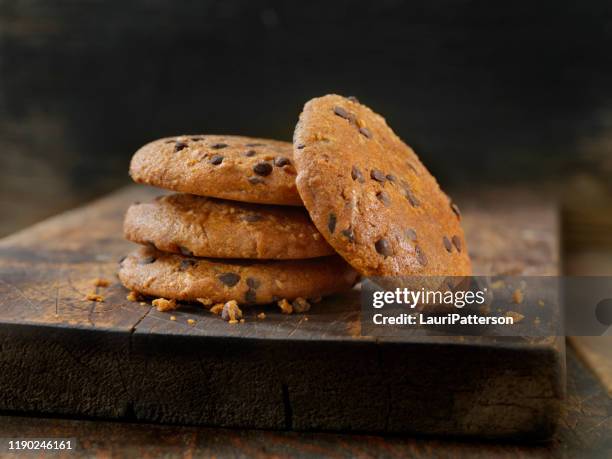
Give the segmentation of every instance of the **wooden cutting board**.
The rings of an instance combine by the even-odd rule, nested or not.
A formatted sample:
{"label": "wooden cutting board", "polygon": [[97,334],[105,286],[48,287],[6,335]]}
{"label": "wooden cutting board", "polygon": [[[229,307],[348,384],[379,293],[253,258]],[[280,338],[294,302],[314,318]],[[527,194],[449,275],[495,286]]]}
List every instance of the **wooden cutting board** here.
{"label": "wooden cutting board", "polygon": [[[360,335],[358,294],[353,293],[328,299],[316,305],[305,315],[283,315],[273,306],[247,309],[245,324],[229,325],[200,307],[187,305],[171,315],[126,299],[127,292],[116,279],[117,260],[134,246],[121,238],[123,212],[132,201],[149,199],[160,192],[143,187],[129,187],[84,207],[53,218],[0,241],[0,410],[160,422],[274,429],[352,431],[462,435],[540,439],[549,437],[557,424],[565,389],[564,340],[553,337],[497,341],[492,338],[436,337],[402,339],[366,337]],[[558,273],[558,231],[555,205],[520,194],[491,192],[461,199],[468,242],[477,274],[553,275]],[[105,302],[85,301],[89,292],[102,294]],[[110,279],[110,287],[94,287],[94,278]],[[262,310],[268,315],[264,321],[254,318]]]}

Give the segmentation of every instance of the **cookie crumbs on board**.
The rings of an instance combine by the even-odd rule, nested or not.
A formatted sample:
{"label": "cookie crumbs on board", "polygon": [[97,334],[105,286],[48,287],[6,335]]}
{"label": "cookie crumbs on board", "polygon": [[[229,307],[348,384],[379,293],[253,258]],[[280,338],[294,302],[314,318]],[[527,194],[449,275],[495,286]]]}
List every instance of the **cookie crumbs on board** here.
{"label": "cookie crumbs on board", "polygon": [[520,304],[523,302],[524,296],[523,291],[519,289],[516,289],[513,293],[512,298],[514,303],[516,304]]}
{"label": "cookie crumbs on board", "polygon": [[175,321],[177,320],[176,316],[172,315],[171,314],[170,319],[171,321]]}
{"label": "cookie crumbs on board", "polygon": [[311,307],[310,303],[306,300],[304,298],[298,297],[292,302],[292,306],[293,312],[298,313],[303,313],[309,311]]}
{"label": "cookie crumbs on board", "polygon": [[213,304],[213,302],[211,299],[207,298],[197,298],[197,301],[202,304],[205,308],[210,309],[210,308]]}
{"label": "cookie crumbs on board", "polygon": [[293,306],[286,300],[288,299],[282,299],[277,303],[280,308],[282,313],[285,314],[292,314],[293,310]]}
{"label": "cookie crumbs on board", "polygon": [[266,314],[264,312],[260,312],[262,313],[257,314],[257,318],[261,320],[264,320],[266,318]]}
{"label": "cookie crumbs on board", "polygon": [[187,319],[187,323],[192,326],[194,326],[196,323],[197,322],[193,319]]}
{"label": "cookie crumbs on board", "polygon": [[222,310],[223,310],[224,304],[222,303],[217,303],[209,309],[210,312],[217,315],[221,314]]}
{"label": "cookie crumbs on board", "polygon": [[235,300],[232,300],[225,303],[222,310],[221,314],[221,318],[226,321],[233,324],[238,322],[238,320],[242,319],[242,312]]}
{"label": "cookie crumbs on board", "polygon": [[93,280],[93,285],[96,287],[107,287],[110,285],[110,281],[106,279],[101,278],[97,278]]}
{"label": "cookie crumbs on board", "polygon": [[139,293],[133,290],[131,291],[130,291],[126,297],[127,300],[130,301],[134,302],[138,302],[141,298]]}
{"label": "cookie crumbs on board", "polygon": [[507,311],[505,315],[508,317],[512,318],[514,323],[517,323],[523,320],[525,316],[524,315],[514,311]]}
{"label": "cookie crumbs on board", "polygon": [[152,301],[152,305],[156,307],[157,311],[162,312],[173,310],[177,308],[177,304],[175,299],[168,300],[163,298],[159,298]]}
{"label": "cookie crumbs on board", "polygon": [[85,296],[85,301],[91,301],[100,302],[104,302],[104,297],[101,295],[94,293],[88,293],[86,297]]}

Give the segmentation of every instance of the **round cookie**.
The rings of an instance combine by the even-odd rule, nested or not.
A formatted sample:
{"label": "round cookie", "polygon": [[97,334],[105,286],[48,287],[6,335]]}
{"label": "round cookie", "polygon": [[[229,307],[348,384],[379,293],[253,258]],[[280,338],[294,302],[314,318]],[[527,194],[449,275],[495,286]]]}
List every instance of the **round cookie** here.
{"label": "round cookie", "polygon": [[357,279],[357,273],[339,256],[326,257],[305,260],[275,261],[217,260],[189,258],[179,255],[161,252],[149,247],[143,247],[128,255],[121,263],[118,275],[124,286],[145,295],[185,301],[194,301],[204,299],[217,303],[234,300],[242,304],[266,304],[283,298],[293,300],[299,297],[312,298],[331,294],[350,289]]}
{"label": "round cookie", "polygon": [[458,209],[443,192],[411,148],[402,142],[388,126],[383,118],[353,98],[346,98],[336,95],[328,95],[307,101],[294,133],[294,154],[297,172],[297,188],[314,223],[333,248],[363,275],[373,276],[430,275],[470,275],[471,267]]}
{"label": "round cookie", "polygon": [[142,146],[133,156],[130,166],[130,174],[134,181],[176,191],[200,195],[247,202],[299,206],[303,205],[295,186],[295,169],[293,165],[292,148],[290,143],[280,141],[236,136],[200,135],[185,135],[160,139]]}
{"label": "round cookie", "polygon": [[151,202],[134,204],[128,209],[124,222],[124,234],[127,239],[137,243],[154,246],[162,251],[180,253],[187,256],[225,258],[270,259],[304,259],[336,254],[315,227],[303,207],[288,207],[243,203],[185,194],[173,194],[160,197]]}

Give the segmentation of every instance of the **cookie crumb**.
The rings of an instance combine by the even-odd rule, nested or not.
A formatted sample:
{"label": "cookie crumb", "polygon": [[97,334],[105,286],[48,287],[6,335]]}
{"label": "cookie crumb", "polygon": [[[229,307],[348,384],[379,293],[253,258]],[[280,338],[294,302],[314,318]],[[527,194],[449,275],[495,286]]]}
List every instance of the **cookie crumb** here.
{"label": "cookie crumb", "polygon": [[245,319],[243,317],[241,320],[240,318],[240,323],[245,323]]}
{"label": "cookie crumb", "polygon": [[524,315],[514,311],[507,311],[505,315],[508,317],[512,318],[514,323],[517,323],[523,320],[525,316]]}
{"label": "cookie crumb", "polygon": [[522,291],[523,290],[517,289],[513,292],[512,298],[514,303],[516,304],[520,304],[523,302],[524,296],[524,295]]}
{"label": "cookie crumb", "polygon": [[85,301],[91,301],[100,302],[104,302],[104,297],[101,295],[94,293],[88,293],[85,299]]}
{"label": "cookie crumb", "polygon": [[196,323],[197,322],[193,319],[187,319],[187,323],[192,326],[194,326]]}
{"label": "cookie crumb", "polygon": [[130,301],[134,302],[138,302],[141,298],[140,294],[137,291],[131,290],[126,297],[127,300]]}
{"label": "cookie crumb", "polygon": [[222,312],[224,305],[223,303],[217,303],[209,309],[210,312],[214,314],[218,315]]}
{"label": "cookie crumb", "polygon": [[309,320],[308,316],[306,316],[302,319],[304,319],[304,321],[308,321]]}
{"label": "cookie crumb", "polygon": [[232,323],[236,323],[240,319],[242,319],[242,312],[235,300],[231,300],[224,304],[221,314],[221,318]]}
{"label": "cookie crumb", "polygon": [[175,299],[172,299],[168,300],[163,298],[159,298],[152,301],[152,305],[156,307],[157,311],[162,312],[173,310],[177,308],[177,304]]}
{"label": "cookie crumb", "polygon": [[277,303],[280,308],[282,313],[285,314],[292,314],[293,310],[293,306],[286,300],[288,299],[282,299]]}
{"label": "cookie crumb", "polygon": [[542,307],[545,306],[545,302],[541,299],[539,300],[538,301],[538,306]]}
{"label": "cookie crumb", "polygon": [[503,280],[499,280],[492,282],[491,285],[490,285],[493,290],[496,290],[504,287],[505,286],[505,282]]}
{"label": "cookie crumb", "polygon": [[177,320],[176,316],[172,315],[171,314],[170,319],[171,321],[175,321]]}
{"label": "cookie crumb", "polygon": [[257,318],[261,320],[264,320],[266,318],[266,314],[264,312],[260,312],[262,313],[257,314]]}
{"label": "cookie crumb", "polygon": [[205,308],[210,309],[210,308],[213,304],[213,302],[211,299],[207,298],[197,298],[197,301],[202,304]]}
{"label": "cookie crumb", "polygon": [[110,281],[106,279],[101,278],[97,278],[93,280],[93,285],[97,287],[107,287],[110,285]]}
{"label": "cookie crumb", "polygon": [[147,306],[147,303],[145,302],[140,302],[139,304],[142,306]]}
{"label": "cookie crumb", "polygon": [[303,313],[309,311],[311,307],[310,303],[305,299],[300,297],[297,297],[292,303],[292,308],[295,313]]}

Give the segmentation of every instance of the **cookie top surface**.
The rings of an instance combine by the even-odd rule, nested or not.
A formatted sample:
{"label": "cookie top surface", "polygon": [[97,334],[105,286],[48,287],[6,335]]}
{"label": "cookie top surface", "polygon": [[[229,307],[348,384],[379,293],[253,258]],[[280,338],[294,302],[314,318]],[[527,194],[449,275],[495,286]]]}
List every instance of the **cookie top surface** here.
{"label": "cookie top surface", "polygon": [[198,257],[262,259],[304,259],[336,254],[317,230],[303,207],[276,206],[244,203],[185,194],[173,194],[160,197],[151,202],[134,204],[128,209],[124,223],[124,236],[133,242],[152,245],[163,251]]}
{"label": "cookie top surface", "polygon": [[130,254],[120,263],[119,278],[126,287],[148,296],[171,298],[184,301],[210,300],[215,303],[234,300],[242,304],[265,304],[284,298],[291,300],[299,297],[308,298],[323,296],[350,289],[357,279],[357,273],[339,256],[326,257],[303,260],[263,261],[198,259],[158,251],[150,247],[141,247]]}
{"label": "cookie top surface", "polygon": [[426,169],[413,150],[401,141],[382,117],[354,99],[332,94],[308,101],[300,116],[294,135],[294,156],[298,173],[296,181],[298,190],[314,223],[333,248],[363,275],[373,276],[470,275],[471,267],[458,209],[442,191],[435,179]]}
{"label": "cookie top surface", "polygon": [[302,202],[296,189],[292,147],[290,143],[274,140],[237,136],[203,135],[184,135],[176,137],[163,138],[144,145],[133,156],[130,166],[130,175],[136,183],[143,183],[175,191],[246,202],[302,206]]}

